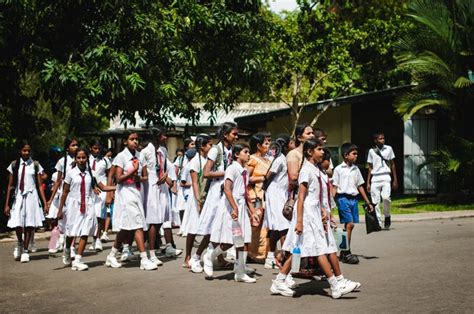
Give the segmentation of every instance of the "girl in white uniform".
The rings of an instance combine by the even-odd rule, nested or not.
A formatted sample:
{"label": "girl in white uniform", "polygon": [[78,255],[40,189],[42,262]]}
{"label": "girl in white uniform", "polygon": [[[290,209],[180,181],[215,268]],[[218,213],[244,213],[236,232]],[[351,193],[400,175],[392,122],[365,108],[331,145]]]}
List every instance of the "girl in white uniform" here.
{"label": "girl in white uniform", "polygon": [[[200,258],[203,252],[208,246],[210,239],[216,214],[219,210],[219,206],[224,198],[223,191],[224,178],[225,172],[232,160],[232,146],[234,141],[238,139],[238,131],[237,124],[230,122],[226,122],[221,125],[216,134],[219,140],[217,144],[212,147],[208,154],[203,174],[207,180],[211,180],[209,183],[209,190],[207,194],[206,200],[202,207],[197,234],[204,236],[198,249],[195,256]],[[221,255],[219,255],[219,264],[223,267],[229,266],[225,261]],[[196,266],[199,270],[200,263],[196,262],[190,266]]]}
{"label": "girl in white uniform", "polygon": [[213,259],[235,244],[233,234],[233,221],[237,221],[240,227],[244,243],[243,247],[237,248],[238,258],[235,265],[235,271],[234,280],[238,282],[255,283],[256,279],[252,278],[247,275],[248,270],[244,257],[252,238],[251,229],[251,220],[258,223],[258,216],[252,203],[247,193],[247,186],[249,182],[248,170],[244,167],[250,158],[249,147],[245,145],[236,144],[233,149],[233,156],[234,160],[225,173],[225,179],[224,188],[225,200],[222,201],[215,219],[211,236],[211,241],[212,247],[210,247],[204,257],[204,269],[207,276],[212,278],[213,274]]}
{"label": "girl in white uniform", "polygon": [[280,151],[273,161],[269,170],[266,176],[266,183],[268,186],[265,193],[266,213],[264,216],[263,228],[268,228],[269,232],[270,248],[265,261],[264,267],[270,269],[279,264],[280,258],[276,261],[275,254],[278,240],[283,245],[289,226],[289,222],[282,214],[283,207],[289,197],[289,183],[287,169],[286,155],[289,150],[288,145],[291,139],[288,135],[282,134],[277,137],[276,142]]}
{"label": "girl in white uniform", "polygon": [[[57,215],[59,207],[61,196],[63,189],[63,180],[68,171],[70,171],[74,165],[74,157],[78,148],[78,143],[76,139],[72,139],[66,138],[64,142],[64,156],[58,160],[55,167],[56,171],[56,179],[54,182],[50,198],[46,205],[48,213],[47,218],[57,220]],[[60,234],[60,237],[55,249],[48,250],[51,255],[63,249],[64,241],[65,225],[67,222],[67,206],[63,208],[63,215],[62,219],[58,221],[58,225]],[[71,247],[71,256],[67,258],[74,257],[75,253],[74,246]],[[63,255],[63,262],[67,263],[67,259]]]}
{"label": "girl in white uniform", "polygon": [[20,141],[19,150],[20,157],[11,163],[7,169],[9,176],[4,213],[5,215],[10,217],[7,224],[8,228],[15,228],[18,241],[13,253],[15,260],[20,259],[21,263],[29,262],[29,253],[28,248],[34,228],[43,226],[44,219],[42,206],[40,200],[46,205],[46,201],[44,191],[41,187],[43,169],[39,163],[31,158],[31,147],[27,141]]}
{"label": "girl in white uniform", "polygon": [[[290,252],[297,246],[301,249],[301,257],[317,256],[318,262],[321,268],[328,279],[330,285],[332,297],[337,298],[352,291],[356,288],[356,284],[347,280],[338,281],[332,270],[332,266],[326,254],[331,251],[328,247],[328,232],[331,232],[329,224],[328,214],[326,210],[322,205],[322,195],[321,172],[316,164],[322,161],[323,153],[323,142],[319,140],[309,140],[304,143],[303,151],[305,159],[301,168],[298,180],[298,199],[297,203],[290,226],[290,231],[287,236],[283,246],[283,250]],[[271,289],[272,294],[280,294],[286,296],[293,296],[294,291],[288,287],[285,282],[286,276],[290,271],[291,263],[286,262],[273,282]]]}
{"label": "girl in white uniform", "polygon": [[[115,193],[115,200],[113,220],[113,225],[115,230],[119,229],[132,232],[134,236],[140,255],[140,269],[149,270],[157,269],[156,265],[148,259],[144,241],[144,233],[148,228],[146,221],[141,190],[143,187],[142,182],[148,180],[146,166],[142,164],[140,154],[137,150],[138,144],[138,137],[137,133],[125,132],[123,137],[125,148],[118,154],[113,163],[115,166],[115,174],[117,185],[117,189]],[[129,232],[120,232],[117,236],[111,251],[108,255],[106,261],[106,266],[114,268],[118,268],[122,265],[117,261],[116,256],[121,245]]]}
{"label": "girl in white uniform", "polygon": [[[184,164],[178,174],[179,185],[178,186],[178,197],[176,206],[180,211],[182,213],[179,234],[185,237],[187,234],[187,225],[189,217],[189,202],[194,196],[192,189],[192,181],[189,169],[190,161],[195,157],[196,153],[195,147],[186,151],[184,157],[186,161],[182,163]],[[182,208],[183,210],[179,209]]]}
{"label": "girl in white uniform", "polygon": [[198,231],[203,202],[204,192],[208,181],[204,178],[204,167],[207,161],[207,156],[212,146],[211,138],[206,134],[201,134],[197,136],[195,141],[197,153],[195,157],[190,161],[188,166],[192,184],[193,196],[189,201],[188,206],[188,211],[187,224],[185,232],[187,234],[186,243],[186,254],[184,264],[185,267],[191,268],[192,272],[198,273],[202,272],[202,268],[200,264],[200,257],[196,253],[191,260],[192,247],[193,248],[195,238]]}
{"label": "girl in white uniform", "polygon": [[[88,265],[81,262],[88,236],[95,236],[97,229],[97,221],[95,205],[96,201],[96,197],[95,193],[98,192],[95,180],[88,162],[89,157],[85,149],[78,149],[75,158],[75,166],[66,175],[64,182],[63,191],[58,212],[58,218],[63,217],[63,208],[65,204],[68,209],[68,219],[65,227],[66,243],[65,254],[67,265],[71,264],[69,248],[74,238],[76,237],[80,238],[77,251],[71,269],[82,271],[88,269]],[[104,191],[110,191],[115,190],[115,187],[108,187],[99,182],[99,187]]]}

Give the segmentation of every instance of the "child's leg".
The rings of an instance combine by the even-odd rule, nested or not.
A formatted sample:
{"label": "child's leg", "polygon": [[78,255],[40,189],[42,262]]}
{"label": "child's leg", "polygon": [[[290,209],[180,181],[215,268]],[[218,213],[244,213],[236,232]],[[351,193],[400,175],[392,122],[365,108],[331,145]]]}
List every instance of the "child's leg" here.
{"label": "child's leg", "polygon": [[[340,276],[341,275],[341,271],[338,258],[336,253],[332,253],[328,255],[328,259],[333,271],[336,276]],[[319,263],[319,260],[318,261]]]}
{"label": "child's leg", "polygon": [[25,228],[24,229],[24,234],[23,249],[26,251],[28,251],[28,249],[31,239],[31,237],[33,233],[34,227],[27,227]]}
{"label": "child's leg", "polygon": [[381,194],[382,186],[378,182],[374,182],[371,186],[370,188],[371,200],[374,205],[375,203],[375,209],[377,218],[380,225],[382,225],[381,211],[380,207],[381,199]]}
{"label": "child's leg", "polygon": [[83,252],[84,252],[88,237],[86,236],[81,236],[78,245],[77,253],[76,258],[77,256],[77,255],[82,256]]}
{"label": "child's leg", "polygon": [[172,233],[172,229],[170,228],[165,228],[164,231],[164,236],[166,244],[172,244],[173,246],[174,242]]}
{"label": "child's leg", "polygon": [[104,233],[107,233],[109,229],[110,225],[110,215],[108,212],[104,223]]}
{"label": "child's leg", "polygon": [[196,235],[194,234],[187,234],[186,241],[186,254],[184,262],[187,266],[189,263],[189,261],[191,257],[192,251],[193,246]]}
{"label": "child's leg", "polygon": [[331,265],[326,255],[321,255],[316,258],[321,269],[324,273],[327,278],[331,278],[334,275],[332,271]]}
{"label": "child's leg", "polygon": [[141,229],[136,229],[134,233],[134,238],[137,245],[137,248],[141,254],[142,253],[144,252],[146,253],[145,249],[144,238],[144,234],[143,229],[139,228]]}
{"label": "child's leg", "polygon": [[23,228],[21,227],[16,227],[15,231],[16,231],[17,240],[19,244],[22,243],[23,243]]}
{"label": "child's leg", "polygon": [[201,256],[203,251],[207,248],[210,241],[210,235],[205,235],[202,240],[196,252],[196,255]]}
{"label": "child's leg", "polygon": [[384,214],[385,218],[388,217],[390,217],[391,197],[391,187],[390,182],[384,182],[382,186],[381,187],[381,197],[383,201],[384,210]]}
{"label": "child's leg", "polygon": [[156,226],[155,224],[150,224],[148,227],[148,239],[149,251],[151,252],[155,250],[156,234],[157,231]]}
{"label": "child's leg", "polygon": [[349,245],[349,249],[350,247],[351,242],[351,238],[352,230],[353,230],[355,226],[353,222],[348,222],[350,223],[345,223],[345,229],[347,232],[348,239]]}

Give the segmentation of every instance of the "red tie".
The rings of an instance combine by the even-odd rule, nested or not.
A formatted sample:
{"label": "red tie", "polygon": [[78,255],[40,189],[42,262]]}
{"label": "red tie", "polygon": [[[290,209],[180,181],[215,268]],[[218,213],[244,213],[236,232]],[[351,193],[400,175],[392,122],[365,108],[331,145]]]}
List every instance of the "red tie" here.
{"label": "red tie", "polygon": [[25,169],[26,164],[24,161],[22,168],[20,183],[20,191],[23,192],[24,190],[24,185]]}
{"label": "red tie", "polygon": [[248,197],[247,186],[247,171],[244,169],[242,173],[243,178],[244,182],[244,191],[245,199],[249,198]]}
{"label": "red tie", "polygon": [[80,188],[81,198],[80,212],[83,214],[85,213],[86,205],[86,192],[85,179],[85,175],[84,173],[80,173],[81,179],[81,184]]}
{"label": "red tie", "polygon": [[159,163],[160,167],[159,168],[159,178],[162,178],[163,176],[163,170],[164,170],[162,166],[163,164],[162,155],[161,151],[158,151]]}
{"label": "red tie", "polygon": [[95,171],[96,167],[96,159],[94,159],[92,167],[92,170]]}

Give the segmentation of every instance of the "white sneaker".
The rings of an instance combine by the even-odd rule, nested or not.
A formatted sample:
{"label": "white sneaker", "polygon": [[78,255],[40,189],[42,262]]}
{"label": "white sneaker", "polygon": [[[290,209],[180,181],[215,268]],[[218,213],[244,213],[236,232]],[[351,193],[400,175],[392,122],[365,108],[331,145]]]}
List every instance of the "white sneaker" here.
{"label": "white sneaker", "polygon": [[71,265],[71,254],[70,250],[65,249],[63,254],[62,256],[62,260],[63,264],[67,266]]}
{"label": "white sneaker", "polygon": [[338,280],[336,287],[334,288],[331,287],[331,292],[332,298],[337,299],[346,294],[351,292],[356,287],[353,285],[348,285],[343,282],[339,281]]}
{"label": "white sneaker", "polygon": [[75,260],[72,262],[72,266],[71,269],[75,271],[83,271],[88,269],[88,265],[79,261]]}
{"label": "white sneaker", "polygon": [[102,245],[101,240],[97,238],[95,242],[95,250],[98,251],[103,251],[103,249]]}
{"label": "white sneaker", "polygon": [[[245,274],[250,275],[255,273],[256,271],[256,269],[249,267],[246,265],[245,264],[244,272]],[[238,272],[237,266],[236,262],[234,265],[234,269],[233,272],[236,273]]]}
{"label": "white sneaker", "polygon": [[226,255],[225,260],[229,262],[232,262],[236,260],[236,252],[235,247],[231,247],[230,249],[226,251]]}
{"label": "white sneaker", "polygon": [[123,262],[130,261],[132,257],[132,255],[130,251],[128,250],[123,250],[121,255],[120,260]]}
{"label": "white sneaker", "polygon": [[346,278],[344,278],[341,280],[339,280],[345,282],[345,283],[350,285],[353,284],[355,286],[354,289],[355,290],[359,289],[361,287],[361,283],[359,282],[352,281]]}
{"label": "white sneaker", "polygon": [[95,244],[96,243],[92,242],[88,249],[90,251],[95,251],[96,247],[95,249]]}
{"label": "white sneaker", "polygon": [[167,244],[165,250],[165,256],[168,257],[174,257],[179,256],[183,252],[182,250],[173,248],[171,244]]}
{"label": "white sneaker", "polygon": [[61,235],[57,243],[55,248],[56,252],[59,252],[63,250],[63,242],[61,240]]}
{"label": "white sneaker", "polygon": [[197,260],[193,258],[191,260],[191,272],[196,273],[202,273],[203,271],[203,267],[201,265],[200,260]]}
{"label": "white sneaker", "polygon": [[118,268],[122,267],[122,265],[121,263],[117,261],[116,257],[111,255],[107,255],[106,261],[105,264],[108,267],[114,268]]}
{"label": "white sneaker", "polygon": [[24,251],[21,255],[21,257],[20,262],[23,263],[28,263],[30,260],[29,254],[25,252]]}
{"label": "white sneaker", "polygon": [[70,251],[70,255],[71,259],[74,259],[76,255],[76,250],[74,246],[71,246]]}
{"label": "white sneaker", "polygon": [[53,249],[49,249],[48,252],[50,254],[55,254],[59,251],[55,248]]}
{"label": "white sneaker", "polygon": [[291,289],[293,289],[297,287],[298,285],[293,278],[291,274],[288,274],[285,280],[285,284]]}
{"label": "white sneaker", "polygon": [[107,234],[107,232],[104,232],[101,237],[100,240],[101,241],[105,243],[109,241],[110,240]]}
{"label": "white sneaker", "polygon": [[39,250],[38,249],[34,240],[30,242],[29,251],[33,252],[31,253],[35,253]]}
{"label": "white sneaker", "polygon": [[205,253],[203,257],[204,271],[207,277],[213,277],[213,254],[214,250],[210,249],[208,249],[206,253]]}
{"label": "white sneaker", "polygon": [[140,269],[143,270],[155,270],[159,267],[147,258],[142,258],[140,262]]}
{"label": "white sneaker", "polygon": [[234,280],[237,282],[252,283],[256,283],[256,279],[248,276],[247,274],[243,273],[236,273],[234,276]]}
{"label": "white sneaker", "polygon": [[268,258],[266,258],[265,261],[264,268],[267,269],[274,269],[275,267],[274,259]]}
{"label": "white sneaker", "polygon": [[21,244],[16,244],[15,248],[14,246],[13,255],[14,259],[18,261],[19,259],[20,261],[20,248]]}
{"label": "white sneaker", "polygon": [[60,234],[58,244],[59,247],[58,250],[59,251],[63,250],[64,245],[65,241],[65,236],[64,234]]}
{"label": "white sneaker", "polygon": [[277,279],[273,280],[272,281],[272,285],[270,289],[271,293],[275,295],[278,294],[283,295],[281,296],[293,297],[295,293],[295,291],[289,288],[285,282],[285,281],[280,280]]}
{"label": "white sneaker", "polygon": [[150,259],[150,261],[156,265],[157,266],[162,266],[163,264],[164,263],[155,256],[152,256]]}

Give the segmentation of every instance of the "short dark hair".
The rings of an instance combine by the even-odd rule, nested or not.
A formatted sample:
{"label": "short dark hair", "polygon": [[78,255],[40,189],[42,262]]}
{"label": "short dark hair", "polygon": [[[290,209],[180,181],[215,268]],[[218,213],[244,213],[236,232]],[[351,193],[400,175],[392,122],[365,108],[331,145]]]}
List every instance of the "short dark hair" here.
{"label": "short dark hair", "polygon": [[383,132],[379,131],[375,132],[373,134],[373,140],[375,140],[381,135],[385,135]]}
{"label": "short dark hair", "polygon": [[184,141],[184,149],[187,150],[189,145],[191,144],[189,143],[195,142],[189,137],[187,138],[185,138]]}
{"label": "short dark hair", "polygon": [[353,151],[358,151],[358,149],[357,145],[350,143],[343,143],[341,147],[341,152],[343,159],[347,155]]}
{"label": "short dark hair", "polygon": [[324,150],[322,161],[327,161],[325,160],[329,161],[331,158],[331,151],[330,153],[329,149],[325,148],[324,148],[323,152]]}
{"label": "short dark hair", "polygon": [[314,137],[319,139],[319,138],[323,137],[327,137],[327,135],[325,131],[323,129],[319,128],[314,128],[313,131]]}
{"label": "short dark hair", "polygon": [[241,144],[237,144],[232,148],[233,160],[235,160],[238,158],[235,156],[239,155],[242,150],[246,148],[249,149],[250,149],[249,145],[248,145],[244,143],[239,143]]}

